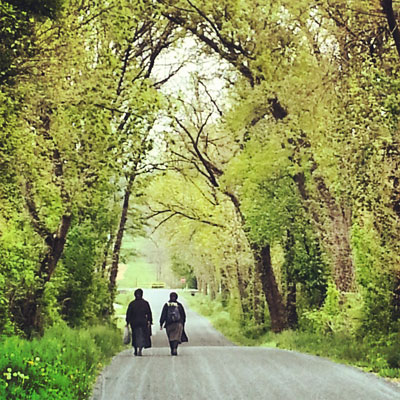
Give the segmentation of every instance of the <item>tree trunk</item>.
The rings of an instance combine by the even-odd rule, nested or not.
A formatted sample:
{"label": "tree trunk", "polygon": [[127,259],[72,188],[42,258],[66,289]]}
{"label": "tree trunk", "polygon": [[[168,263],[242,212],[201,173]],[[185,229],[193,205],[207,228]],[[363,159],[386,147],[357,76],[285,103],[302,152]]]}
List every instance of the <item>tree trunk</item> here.
{"label": "tree trunk", "polygon": [[245,229],[246,223],[245,217],[241,211],[240,203],[237,197],[233,193],[226,191],[225,193],[231,201],[235,209],[242,226],[246,238],[251,248],[255,264],[256,271],[259,275],[262,287],[269,309],[271,321],[271,330],[275,332],[279,332],[287,328],[287,320],[285,310],[281,294],[277,285],[274,272],[272,268],[270,253],[270,247],[268,243],[260,249],[256,243],[252,243]]}
{"label": "tree trunk", "polygon": [[320,197],[324,202],[328,219],[328,229],[325,236],[328,244],[333,264],[333,276],[337,289],[342,293],[354,291],[355,275],[350,238],[351,218],[351,210],[343,206],[339,205],[330,192],[322,178],[316,179],[318,190]]}
{"label": "tree trunk", "polygon": [[66,241],[67,235],[71,225],[72,219],[71,215],[64,215],[61,220],[57,233],[54,236],[46,238],[46,242],[49,246],[49,250],[41,264],[41,268],[40,270],[39,277],[44,279],[45,283],[46,282],[50,281],[52,275],[61,256],[62,256]]}
{"label": "tree trunk", "polygon": [[298,321],[296,298],[296,282],[293,275],[294,261],[294,252],[295,240],[293,235],[290,229],[287,229],[286,235],[285,248],[285,258],[286,290],[286,310],[289,328],[296,328]]}
{"label": "tree trunk", "polygon": [[208,283],[204,280],[203,279],[203,283],[202,287],[203,289],[203,293],[206,297],[207,296],[209,292],[208,289]]}
{"label": "tree trunk", "polygon": [[211,301],[216,299],[217,292],[216,288],[216,284],[214,280],[212,280],[209,284],[209,293]]}
{"label": "tree trunk", "polygon": [[221,278],[220,287],[221,301],[224,307],[228,305],[229,297],[229,280],[227,271],[223,268],[221,271]]}
{"label": "tree trunk", "polygon": [[253,313],[255,322],[257,326],[261,326],[265,324],[265,299],[263,295],[263,289],[260,277],[256,270],[255,272],[253,282]]}
{"label": "tree trunk", "polygon": [[196,277],[197,285],[197,289],[199,293],[202,293],[203,291],[203,283],[201,278],[200,277]]}
{"label": "tree trunk", "polygon": [[112,232],[111,231],[110,235],[109,239],[108,239],[104,249],[102,266],[101,267],[101,273],[102,277],[105,277],[106,276],[106,272],[109,256],[110,251],[113,243],[114,241],[114,236]]}
{"label": "tree trunk", "polygon": [[247,285],[240,270],[240,266],[237,260],[236,261],[236,267],[237,285],[239,293],[240,298],[240,302],[243,314],[245,315],[249,314],[251,310],[249,306],[248,292],[246,291]]}
{"label": "tree trunk", "polygon": [[387,20],[390,32],[391,33],[399,56],[400,56],[400,34],[396,19],[396,16],[393,9],[393,1],[391,0],[381,0],[381,4]]}
{"label": "tree trunk", "polygon": [[333,276],[336,287],[341,293],[349,292],[354,290],[354,286],[355,276],[350,239],[351,217],[351,210],[338,204],[336,200],[332,195],[323,178],[319,176],[314,178],[317,188],[318,198],[321,205],[321,210],[316,209],[305,186],[305,178],[304,173],[299,173],[294,178],[296,183],[305,208],[308,213],[311,217],[316,228],[323,236],[325,245],[325,249],[331,257],[333,269]]}
{"label": "tree trunk", "polygon": [[286,306],[288,325],[289,328],[294,329],[297,327],[298,323],[297,306],[296,308],[297,302],[297,297],[296,284],[292,278],[288,277],[287,287]]}
{"label": "tree trunk", "polygon": [[136,176],[133,173],[129,178],[127,186],[125,191],[122,211],[119,226],[114,245],[112,257],[112,263],[110,272],[109,285],[109,289],[112,295],[113,299],[115,295],[116,282],[116,278],[118,273],[118,269],[120,254],[121,247],[126,224],[129,207],[129,202],[133,184]]}
{"label": "tree trunk", "polygon": [[399,321],[400,319],[400,272],[397,272],[394,278],[393,290],[393,294],[391,304],[393,308],[393,310],[392,317],[394,321]]}
{"label": "tree trunk", "polygon": [[274,332],[280,332],[287,328],[287,319],[282,297],[276,282],[275,276],[272,267],[269,244],[267,244],[260,249],[254,242],[251,246],[255,260],[257,273],[260,275],[261,282],[268,306],[271,320],[271,330]]}
{"label": "tree trunk", "polygon": [[48,246],[47,251],[40,265],[40,268],[37,275],[39,279],[37,289],[20,305],[22,316],[22,328],[27,334],[29,337],[34,332],[41,334],[43,333],[43,321],[42,308],[43,296],[45,291],[46,285],[50,280],[56,268],[57,264],[63,253],[69,229],[71,225],[72,217],[71,215],[64,215],[61,219],[59,227],[57,231],[54,235],[48,235],[45,241]]}

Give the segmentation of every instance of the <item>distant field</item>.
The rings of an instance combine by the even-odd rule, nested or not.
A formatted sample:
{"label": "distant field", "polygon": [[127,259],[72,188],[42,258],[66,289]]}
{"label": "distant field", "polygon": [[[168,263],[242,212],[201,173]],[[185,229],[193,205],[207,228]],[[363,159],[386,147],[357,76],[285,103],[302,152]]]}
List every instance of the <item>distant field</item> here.
{"label": "distant field", "polygon": [[[117,326],[122,329],[125,324],[125,315],[128,304],[134,299],[134,291],[137,287],[145,289],[150,288],[152,283],[160,281],[157,277],[157,266],[161,262],[155,253],[157,248],[147,238],[134,238],[130,235],[126,234],[122,243],[120,265],[117,278],[117,287],[119,290],[114,303],[115,315],[117,318]],[[148,261],[153,259],[155,262]],[[126,291],[122,289],[131,289]]]}
{"label": "distant field", "polygon": [[121,257],[126,267],[122,269],[121,273],[117,279],[117,284],[118,288],[134,288],[143,287],[145,288],[150,287],[151,283],[157,280],[156,271],[156,267],[148,262],[141,253],[141,250],[146,242],[146,238],[137,238],[133,239],[130,235],[126,235],[123,242],[121,250]]}
{"label": "distant field", "polygon": [[141,252],[146,245],[146,238],[133,238],[128,233],[124,238],[121,250],[121,266],[117,278],[117,289],[131,288],[128,292],[118,293],[114,303],[115,313],[118,318],[117,326],[121,328],[125,325],[124,319],[127,306],[134,296],[133,293],[134,289],[139,288],[149,288],[152,282],[156,282],[156,267],[152,264],[148,262]]}

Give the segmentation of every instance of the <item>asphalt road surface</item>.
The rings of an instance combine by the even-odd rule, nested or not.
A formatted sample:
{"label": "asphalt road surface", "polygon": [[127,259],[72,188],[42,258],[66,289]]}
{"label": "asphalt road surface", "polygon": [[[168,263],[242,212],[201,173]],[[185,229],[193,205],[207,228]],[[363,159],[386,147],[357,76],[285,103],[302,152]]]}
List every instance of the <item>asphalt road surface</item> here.
{"label": "asphalt road surface", "polygon": [[143,350],[143,357],[134,357],[131,350],[125,350],[113,358],[112,362],[103,370],[96,383],[91,400],[210,400],[364,400],[400,400],[400,388],[384,380],[350,367],[334,363],[323,358],[272,348],[242,347],[233,345],[210,325],[207,320],[185,307],[187,314],[186,330],[189,338],[189,343],[179,346],[178,357],[171,357],[165,330],[160,331],[158,322],[163,304],[168,300],[168,289],[144,290],[144,298],[150,302],[154,317],[152,348]]}

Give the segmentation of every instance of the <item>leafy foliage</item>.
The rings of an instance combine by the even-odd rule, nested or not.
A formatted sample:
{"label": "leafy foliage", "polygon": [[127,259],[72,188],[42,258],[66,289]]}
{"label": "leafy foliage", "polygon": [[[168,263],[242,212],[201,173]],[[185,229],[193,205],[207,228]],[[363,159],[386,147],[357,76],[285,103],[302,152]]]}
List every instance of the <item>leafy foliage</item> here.
{"label": "leafy foliage", "polygon": [[42,338],[29,341],[17,338],[3,338],[1,343],[0,382],[0,393],[3,398],[24,399],[28,398],[37,399],[44,399],[75,398],[84,399],[89,398],[90,388],[93,384],[99,367],[121,348],[121,336],[119,331],[99,326],[86,330],[72,330],[63,323],[48,330]]}
{"label": "leafy foliage", "polygon": [[[69,2],[66,8],[61,0],[43,2],[17,1],[1,2],[2,36],[0,43],[5,55],[0,70],[2,84],[0,114],[1,135],[0,157],[2,170],[0,188],[1,276],[7,277],[2,298],[2,323],[29,336],[62,317],[75,326],[111,315],[113,293],[108,290],[109,261],[121,210],[120,194],[125,188],[124,178],[142,167],[141,161],[151,149],[151,140],[145,141],[159,107],[159,97],[149,77],[156,57],[163,47],[158,42],[167,40],[170,33],[163,22],[158,23],[165,28],[164,35],[154,36],[160,26],[152,23],[153,13],[146,14],[149,21],[143,24],[139,15],[143,10],[140,6],[118,1],[105,5],[89,2]],[[102,295],[95,300],[96,291]],[[143,40],[149,35],[153,40]]]}
{"label": "leafy foliage", "polygon": [[[134,234],[140,233],[146,218],[159,244],[168,248],[171,270],[220,303],[224,322],[233,317],[236,329],[250,337],[291,327],[304,330],[304,337],[345,336],[349,341],[369,336],[365,346],[379,349],[379,358],[369,356],[373,365],[395,376],[398,360],[382,352],[383,337],[396,337],[400,316],[399,225],[400,212],[399,87],[399,40],[382,1],[254,1],[124,1],[97,2],[48,0],[42,2],[5,0],[0,1],[0,280],[0,326],[3,332],[32,335],[63,319],[75,327],[110,319],[115,292],[115,279],[123,234],[128,225]],[[188,48],[194,55],[165,71],[157,60],[164,53],[166,60],[179,58]],[[26,370],[3,372],[27,385]],[[162,87],[170,79],[169,90]]]}

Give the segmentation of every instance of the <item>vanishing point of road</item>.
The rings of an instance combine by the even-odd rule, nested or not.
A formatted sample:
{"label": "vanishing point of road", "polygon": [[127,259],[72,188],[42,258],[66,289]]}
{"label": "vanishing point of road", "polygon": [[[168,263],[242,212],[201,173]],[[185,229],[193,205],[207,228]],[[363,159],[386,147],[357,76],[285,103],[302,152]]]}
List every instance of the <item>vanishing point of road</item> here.
{"label": "vanishing point of road", "polygon": [[143,351],[143,357],[134,357],[130,349],[120,352],[103,371],[99,377],[94,388],[92,400],[268,400],[400,400],[400,388],[385,380],[351,367],[335,363],[323,358],[274,348],[247,347],[235,346],[212,327],[208,321],[186,307],[187,315],[186,328],[190,343],[179,346],[179,357],[171,357],[165,330],[160,332],[158,322],[163,303],[168,300],[168,290],[155,290],[144,290],[144,298],[150,302],[154,320],[152,341],[154,347]]}

